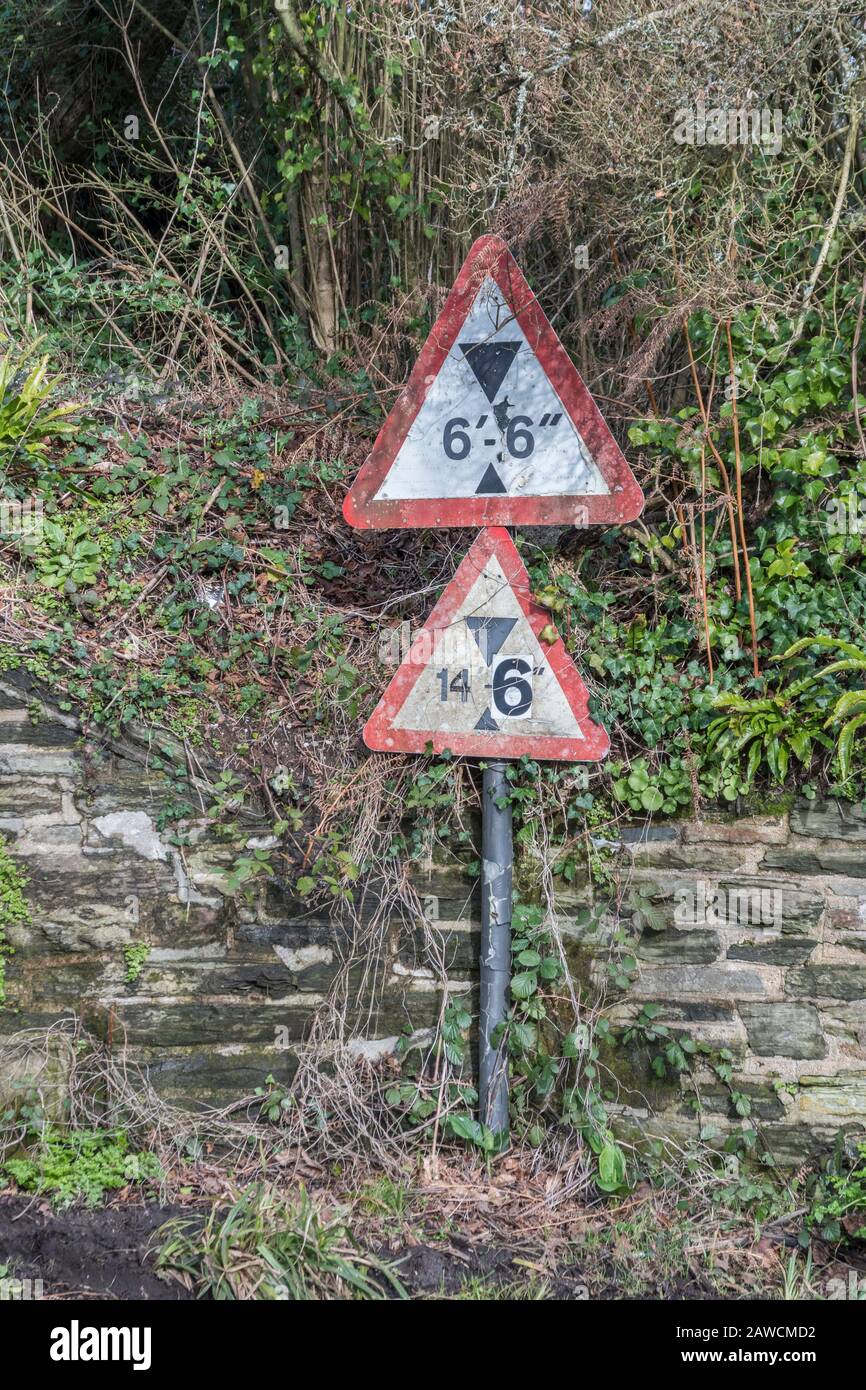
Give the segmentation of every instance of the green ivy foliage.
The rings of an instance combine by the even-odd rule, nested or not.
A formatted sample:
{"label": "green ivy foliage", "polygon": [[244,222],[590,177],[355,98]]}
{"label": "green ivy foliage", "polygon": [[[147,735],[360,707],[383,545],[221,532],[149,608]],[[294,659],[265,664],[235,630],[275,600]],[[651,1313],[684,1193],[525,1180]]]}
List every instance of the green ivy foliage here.
{"label": "green ivy foliage", "polygon": [[[858,444],[850,365],[861,286],[843,280],[808,317],[805,334],[792,340],[795,324],[757,310],[744,312],[731,324],[749,557],[760,675],[752,674],[747,586],[738,602],[734,592],[734,560],[725,512],[723,480],[713,452],[720,454],[733,480],[736,460],[731,399],[713,407],[705,427],[698,403],[682,407],[673,419],[646,419],[629,429],[629,439],[657,475],[681,477],[685,502],[704,510],[708,633],[714,667],[710,677],[697,603],[684,593],[690,577],[683,545],[691,540],[678,523],[628,538],[629,564],[653,580],[653,606],[627,615],[615,559],[623,540],[614,530],[604,539],[601,564],[575,571],[537,559],[531,568],[538,599],[556,615],[561,631],[581,633],[581,662],[601,685],[594,708],[604,723],[641,750],[626,762],[611,762],[614,797],[634,812],[673,814],[690,806],[695,788],[707,799],[734,801],[752,790],[757,778],[781,785],[797,769],[797,783],[809,787],[816,778],[853,799],[863,794],[862,758],[843,787],[832,741],[820,732],[834,686],[808,708],[797,701],[764,720],[759,739],[747,738],[734,756],[741,700],[777,700],[791,680],[778,660],[796,642],[821,635],[856,643],[866,621],[866,567],[863,563],[866,465]],[[688,332],[701,374],[725,385],[728,355],[719,323],[704,310],[689,319]],[[732,741],[720,742],[721,727],[734,729]],[[866,397],[859,395],[856,408],[866,413]],[[834,321],[836,333],[820,329]]]}

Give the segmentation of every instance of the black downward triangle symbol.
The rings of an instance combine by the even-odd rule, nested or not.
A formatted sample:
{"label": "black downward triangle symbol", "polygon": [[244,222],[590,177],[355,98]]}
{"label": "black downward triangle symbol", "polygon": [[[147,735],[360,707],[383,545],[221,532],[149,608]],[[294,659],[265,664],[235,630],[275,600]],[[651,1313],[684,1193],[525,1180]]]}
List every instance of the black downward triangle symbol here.
{"label": "black downward triangle symbol", "polygon": [[472,633],[486,664],[490,665],[517,622],[516,618],[502,617],[479,617],[471,616],[466,619],[468,628]]}
{"label": "black downward triangle symbol", "polygon": [[495,341],[461,342],[459,345],[476,378],[491,405],[522,343],[518,341]]}

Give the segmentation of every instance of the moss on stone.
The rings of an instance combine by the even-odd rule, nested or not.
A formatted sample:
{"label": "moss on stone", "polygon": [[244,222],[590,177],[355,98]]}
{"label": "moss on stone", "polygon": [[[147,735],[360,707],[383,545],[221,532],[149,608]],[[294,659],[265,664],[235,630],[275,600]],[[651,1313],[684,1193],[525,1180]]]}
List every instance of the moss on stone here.
{"label": "moss on stone", "polygon": [[598,1040],[598,1055],[600,1068],[606,1069],[618,1089],[616,1102],[638,1108],[649,1107],[653,1112],[665,1111],[680,1094],[679,1079],[667,1075],[661,1079],[653,1069],[653,1060],[659,1049],[642,1044],[625,1045],[615,1037]]}

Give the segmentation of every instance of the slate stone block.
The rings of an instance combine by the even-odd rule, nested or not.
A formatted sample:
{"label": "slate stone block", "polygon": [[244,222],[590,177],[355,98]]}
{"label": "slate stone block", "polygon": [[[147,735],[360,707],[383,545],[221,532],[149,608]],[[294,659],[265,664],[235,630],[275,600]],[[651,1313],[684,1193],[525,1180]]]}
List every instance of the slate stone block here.
{"label": "slate stone block", "polygon": [[843,839],[862,842],[866,854],[866,810],[861,805],[832,800],[810,802],[804,799],[798,802],[790,814],[790,826],[793,833],[814,838]]}
{"label": "slate stone block", "polygon": [[740,1003],[740,1013],[747,1031],[750,1047],[758,1056],[779,1056],[798,1059],[821,1058],[827,1055],[827,1044],[821,1029],[818,1011],[812,1004],[777,1002],[754,1004]]}
{"label": "slate stone block", "polygon": [[726,879],[718,885],[723,896],[723,912],[727,924],[733,926],[769,926],[794,935],[809,934],[817,927],[824,911],[825,901],[821,891],[794,888],[784,880],[741,875],[734,879]]}
{"label": "slate stone block", "polygon": [[741,942],[730,945],[727,952],[727,959],[754,962],[781,966],[798,965],[805,962],[819,943],[816,938],[792,936],[784,936],[778,938],[748,942]]}
{"label": "slate stone block", "polygon": [[762,996],[768,991],[765,980],[757,970],[751,970],[739,963],[720,963],[707,966],[655,966],[644,969],[633,988],[638,995],[656,999],[675,998],[682,995],[689,995],[723,1000],[748,995]]}
{"label": "slate stone block", "polygon": [[866,966],[843,964],[817,964],[803,966],[789,972],[786,981],[786,991],[797,997],[825,998],[851,1001],[866,997]]}
{"label": "slate stone block", "polygon": [[709,964],[718,959],[721,950],[718,933],[702,929],[686,930],[667,929],[661,932],[645,931],[636,949],[638,959],[665,964]]}

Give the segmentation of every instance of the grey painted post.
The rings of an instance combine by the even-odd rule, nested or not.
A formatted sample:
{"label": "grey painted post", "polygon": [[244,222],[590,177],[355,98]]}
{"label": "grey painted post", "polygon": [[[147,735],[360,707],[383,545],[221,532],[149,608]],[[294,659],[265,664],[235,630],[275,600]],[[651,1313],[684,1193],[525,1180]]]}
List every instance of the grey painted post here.
{"label": "grey painted post", "polygon": [[509,1000],[513,849],[511,805],[501,809],[495,802],[507,794],[506,761],[489,761],[483,772],[482,797],[482,908],[480,966],[480,1026],[479,1065],[480,1119],[497,1135],[508,1131],[508,1097],[507,1056],[490,1045],[490,1035],[506,1016]]}

